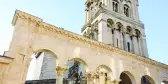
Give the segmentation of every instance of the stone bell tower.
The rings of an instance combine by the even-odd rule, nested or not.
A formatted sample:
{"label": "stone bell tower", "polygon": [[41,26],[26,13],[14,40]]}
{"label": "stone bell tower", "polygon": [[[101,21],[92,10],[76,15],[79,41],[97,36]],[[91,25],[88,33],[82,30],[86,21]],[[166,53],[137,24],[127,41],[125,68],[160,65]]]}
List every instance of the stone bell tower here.
{"label": "stone bell tower", "polygon": [[148,53],[146,41],[146,37],[144,28],[144,24],[140,22],[139,18],[138,7],[138,0],[86,0],[85,7],[86,5],[86,10],[85,8],[86,14],[86,19],[85,24],[82,29],[81,31],[84,37],[86,37],[94,40],[99,41],[117,48],[122,49],[129,52],[133,53],[139,56],[143,56],[148,57]]}

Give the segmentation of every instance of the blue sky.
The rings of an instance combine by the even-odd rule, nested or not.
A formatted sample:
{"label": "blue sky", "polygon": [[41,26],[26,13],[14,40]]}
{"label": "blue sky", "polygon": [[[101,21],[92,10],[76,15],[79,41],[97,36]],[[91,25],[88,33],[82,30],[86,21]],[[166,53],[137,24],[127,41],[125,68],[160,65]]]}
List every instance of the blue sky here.
{"label": "blue sky", "polygon": [[[13,29],[14,29],[11,24],[15,10],[18,9],[26,12],[39,17],[43,19],[46,22],[52,24],[56,26],[62,27],[67,30],[80,34],[80,32],[81,28],[85,21],[85,11],[84,6],[85,0],[0,0],[0,39],[1,37],[0,46],[0,54],[3,54],[3,51],[7,51],[12,37]],[[160,62],[168,64],[168,54],[167,56],[168,48],[168,36],[168,28],[167,24],[168,16],[168,0],[139,0],[139,7],[140,19],[145,25],[145,27],[147,38],[148,49],[150,58],[151,58]]]}

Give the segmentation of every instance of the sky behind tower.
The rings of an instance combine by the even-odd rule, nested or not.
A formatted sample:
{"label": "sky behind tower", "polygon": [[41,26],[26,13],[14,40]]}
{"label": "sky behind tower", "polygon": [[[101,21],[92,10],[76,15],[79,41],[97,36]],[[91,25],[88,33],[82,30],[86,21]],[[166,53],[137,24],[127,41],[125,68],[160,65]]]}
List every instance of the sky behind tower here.
{"label": "sky behind tower", "polygon": [[[9,45],[12,38],[12,34],[14,29],[12,26],[11,22],[13,18],[15,10],[18,9],[41,18],[46,22],[53,25],[60,27],[62,27],[67,30],[80,34],[81,29],[85,21],[85,5],[84,7],[85,0],[0,0],[0,39],[1,37],[0,46],[0,54],[3,54],[3,52],[8,50]],[[167,25],[168,15],[168,0],[139,0],[139,7],[140,19],[145,25],[145,29],[147,37],[147,44],[150,58],[166,64],[168,64],[168,55],[166,54],[168,51],[168,36],[168,29]]]}

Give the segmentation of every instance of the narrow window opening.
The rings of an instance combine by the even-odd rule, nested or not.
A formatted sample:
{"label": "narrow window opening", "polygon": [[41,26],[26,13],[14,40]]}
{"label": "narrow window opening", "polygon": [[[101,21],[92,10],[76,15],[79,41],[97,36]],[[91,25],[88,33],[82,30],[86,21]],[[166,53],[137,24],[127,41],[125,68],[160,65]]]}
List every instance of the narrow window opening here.
{"label": "narrow window opening", "polygon": [[118,12],[118,1],[117,0],[113,0],[113,10],[114,12]]}
{"label": "narrow window opening", "polygon": [[124,7],[124,13],[128,18],[129,16],[130,9],[129,6],[125,4]]}

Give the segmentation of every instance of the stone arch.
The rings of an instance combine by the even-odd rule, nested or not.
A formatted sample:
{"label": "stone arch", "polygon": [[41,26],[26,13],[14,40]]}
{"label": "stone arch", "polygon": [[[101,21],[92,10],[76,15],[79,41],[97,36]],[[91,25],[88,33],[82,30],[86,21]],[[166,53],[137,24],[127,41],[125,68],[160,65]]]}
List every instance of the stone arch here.
{"label": "stone arch", "polygon": [[140,37],[141,33],[138,29],[135,29],[135,33],[137,38]]}
{"label": "stone arch", "polygon": [[121,32],[122,31],[124,27],[122,23],[121,22],[117,22],[116,24],[117,26],[117,30]]}
{"label": "stone arch", "polygon": [[[120,74],[120,78],[121,80],[119,84],[136,84],[136,82],[134,76],[128,71],[124,71]],[[122,76],[126,76],[127,78],[127,79],[122,81]],[[125,81],[128,82],[128,81],[132,83],[125,83]]]}
{"label": "stone arch", "polygon": [[[49,76],[49,74],[51,79],[56,78],[56,73],[55,69],[58,64],[58,58],[56,54],[52,51],[48,49],[39,49],[33,52],[34,54],[32,55],[34,59],[31,60],[33,61],[31,61],[29,66],[28,67],[28,72],[27,74],[25,73],[27,76],[27,77],[31,76],[32,77],[28,80],[38,80],[42,79],[46,79],[50,78],[46,76]],[[48,71],[51,73],[47,74],[49,73],[43,74],[46,72],[44,71]],[[28,75],[31,74],[33,75]],[[50,65],[52,66],[49,66]]]}
{"label": "stone arch", "polygon": [[57,58],[58,58],[56,54],[51,50],[47,49],[39,49],[38,51],[37,49],[34,53],[42,52],[46,52],[50,53],[56,57]]}
{"label": "stone arch", "polygon": [[100,65],[99,65],[96,70],[96,71],[99,75],[100,84],[104,84],[105,81],[105,84],[108,84],[111,79],[112,81],[112,71],[110,67],[106,65],[102,65],[104,64]]}
{"label": "stone arch", "polygon": [[141,84],[156,84],[154,80],[149,76],[147,75],[145,75],[141,77]]}
{"label": "stone arch", "polygon": [[52,54],[56,59],[56,63],[58,66],[59,62],[58,60],[59,58],[56,53],[55,54],[52,50],[48,49],[39,49],[37,50],[32,53],[45,52]]}
{"label": "stone arch", "polygon": [[126,29],[126,33],[130,35],[132,31],[132,28],[129,26],[127,26]]}
{"label": "stone arch", "polygon": [[70,80],[71,82],[74,81],[73,83],[77,84],[75,83],[79,82],[85,82],[81,80],[86,80],[86,74],[88,71],[87,63],[82,59],[80,58],[72,58],[68,60],[66,64],[66,65],[68,68],[68,69],[64,74],[64,78]]}
{"label": "stone arch", "polygon": [[88,66],[87,64],[83,59],[79,58],[72,58],[67,61],[71,61],[74,60],[79,62],[85,65],[86,69]]}
{"label": "stone arch", "polygon": [[102,68],[106,69],[107,71],[112,72],[111,68],[109,66],[105,65],[101,64],[103,65],[99,65],[97,68],[97,72],[98,71]]}

